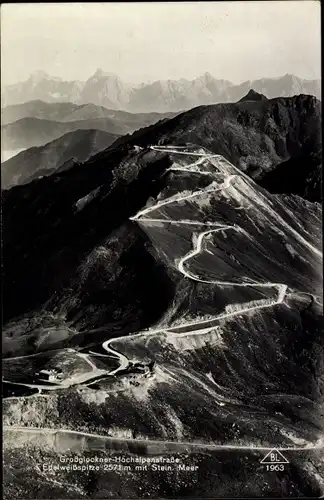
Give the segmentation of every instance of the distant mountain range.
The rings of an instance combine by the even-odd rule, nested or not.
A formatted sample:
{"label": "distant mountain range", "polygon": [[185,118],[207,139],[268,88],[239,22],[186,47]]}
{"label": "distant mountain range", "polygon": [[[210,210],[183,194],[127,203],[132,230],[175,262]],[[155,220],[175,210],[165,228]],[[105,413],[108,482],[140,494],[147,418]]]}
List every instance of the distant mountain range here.
{"label": "distant mountain range", "polygon": [[68,133],[40,147],[33,147],[20,153],[1,164],[1,180],[2,188],[5,189],[14,185],[27,183],[38,177],[50,175],[56,171],[62,171],[67,169],[77,161],[82,162],[86,161],[91,156],[109,147],[119,136],[100,130],[78,130]]}
{"label": "distant mountain range", "polygon": [[7,106],[2,109],[1,118],[1,125],[2,151],[25,149],[43,145],[73,131],[80,130],[100,130],[116,136],[131,133],[140,128],[150,125],[167,118],[173,117],[175,113],[143,113],[133,114],[121,111],[111,110],[91,104],[83,105],[78,105],[71,103],[48,103],[39,100],[17,105]]}
{"label": "distant mountain range", "polygon": [[99,118],[106,118],[122,124],[127,133],[130,129],[135,129],[139,126],[150,125],[162,119],[173,117],[176,113],[169,112],[165,113],[158,113],[154,112],[144,113],[131,113],[120,110],[110,109],[90,103],[80,105],[69,102],[54,102],[54,103],[38,100],[34,100],[19,104],[6,106],[1,109],[1,125],[3,126],[26,117],[65,122],[70,122],[82,120],[91,120]]}
{"label": "distant mountain range", "polygon": [[86,81],[64,81],[59,78],[52,77],[41,71],[32,74],[25,82],[4,86],[2,90],[2,106],[22,103],[33,100],[42,100],[48,102],[70,102],[78,104],[86,104],[91,103],[112,109],[125,110],[132,112],[176,112],[205,104],[214,104],[222,102],[237,102],[252,89],[270,98],[303,94],[309,94],[320,98],[321,92],[320,80],[306,80],[289,74],[276,78],[265,78],[246,82],[236,85],[227,80],[213,78],[211,74],[207,73],[193,80],[182,79],[176,80],[161,80],[145,84],[129,84],[122,81],[117,75],[99,69]]}
{"label": "distant mountain range", "polygon": [[13,123],[8,124],[2,127],[1,131],[2,137],[2,143],[5,150],[26,149],[32,147],[43,145],[70,132],[78,130],[99,130],[117,135],[121,135],[121,129],[108,119],[80,120],[80,121],[64,123],[34,118],[24,118]]}

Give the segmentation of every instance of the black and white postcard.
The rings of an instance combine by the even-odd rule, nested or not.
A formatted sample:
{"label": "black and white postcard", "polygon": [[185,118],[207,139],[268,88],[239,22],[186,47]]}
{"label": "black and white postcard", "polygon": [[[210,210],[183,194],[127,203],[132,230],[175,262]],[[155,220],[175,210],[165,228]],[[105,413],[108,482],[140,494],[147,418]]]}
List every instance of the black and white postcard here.
{"label": "black and white postcard", "polygon": [[3,301],[2,305],[3,473],[5,500],[153,499],[324,498],[324,361],[322,246],[320,2],[291,1],[80,3],[3,3],[1,9],[1,147]]}

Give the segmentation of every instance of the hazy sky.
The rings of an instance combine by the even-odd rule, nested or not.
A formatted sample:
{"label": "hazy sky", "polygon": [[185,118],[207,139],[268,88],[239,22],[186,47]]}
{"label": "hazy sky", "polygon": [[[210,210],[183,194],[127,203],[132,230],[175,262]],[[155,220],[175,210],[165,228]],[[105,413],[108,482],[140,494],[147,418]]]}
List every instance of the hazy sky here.
{"label": "hazy sky", "polygon": [[237,2],[101,3],[1,4],[1,34],[2,76],[3,83],[11,83],[27,79],[31,72],[41,69],[51,75],[67,79],[86,79],[98,68],[117,74],[124,80],[130,82],[152,81],[158,79],[194,78],[207,71],[217,78],[229,79],[235,83],[250,79],[279,76],[290,72],[304,78],[320,78],[320,3],[315,0],[294,1],[283,1]]}

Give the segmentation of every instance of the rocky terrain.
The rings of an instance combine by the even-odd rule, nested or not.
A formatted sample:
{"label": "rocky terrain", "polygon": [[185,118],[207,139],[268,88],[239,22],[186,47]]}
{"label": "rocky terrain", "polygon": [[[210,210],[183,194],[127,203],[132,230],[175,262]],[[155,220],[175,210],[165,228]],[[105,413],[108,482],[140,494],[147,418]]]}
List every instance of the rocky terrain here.
{"label": "rocky terrain", "polygon": [[62,81],[61,79],[52,77],[43,72],[37,72],[32,74],[27,81],[3,87],[2,92],[2,105],[18,104],[37,99],[49,102],[70,102],[78,104],[86,104],[90,103],[114,109],[121,109],[132,112],[149,112],[153,109],[158,112],[165,112],[186,110],[199,105],[238,101],[252,89],[263,94],[268,98],[291,96],[301,94],[310,94],[320,98],[321,81],[301,79],[294,75],[287,74],[278,78],[266,78],[235,84],[227,80],[218,79],[207,73],[193,80],[182,79],[178,80],[155,81],[147,84],[129,84],[122,81],[117,75],[99,69],[86,81]]}

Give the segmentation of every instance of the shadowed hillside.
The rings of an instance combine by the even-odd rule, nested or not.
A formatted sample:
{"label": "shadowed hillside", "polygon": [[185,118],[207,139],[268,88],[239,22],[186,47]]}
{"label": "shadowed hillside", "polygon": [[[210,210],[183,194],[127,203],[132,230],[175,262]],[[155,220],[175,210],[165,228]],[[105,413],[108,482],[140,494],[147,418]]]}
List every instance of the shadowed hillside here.
{"label": "shadowed hillside", "polygon": [[13,185],[26,183],[40,176],[49,175],[60,168],[66,168],[74,162],[84,162],[91,156],[109,147],[119,136],[98,130],[78,130],[64,135],[55,140],[48,143],[43,146],[30,148],[20,153],[12,158],[1,164],[1,172],[2,188],[5,189]]}

